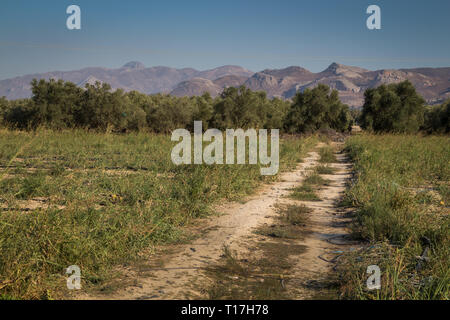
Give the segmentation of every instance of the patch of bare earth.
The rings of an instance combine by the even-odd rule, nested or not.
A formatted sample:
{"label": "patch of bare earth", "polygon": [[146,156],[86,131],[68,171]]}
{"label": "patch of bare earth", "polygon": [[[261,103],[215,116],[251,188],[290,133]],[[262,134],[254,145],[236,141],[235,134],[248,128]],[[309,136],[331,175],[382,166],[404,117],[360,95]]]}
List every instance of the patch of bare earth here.
{"label": "patch of bare earth", "polygon": [[65,206],[50,203],[50,198],[40,197],[36,197],[29,200],[16,200],[13,205],[0,201],[0,211],[32,211],[40,209],[47,209],[52,208],[61,210],[65,208]]}
{"label": "patch of bare earth", "polygon": [[[336,169],[333,174],[322,176],[330,181],[328,185],[319,190],[320,201],[308,202],[293,200],[288,197],[294,187],[301,185],[305,175],[318,165],[319,155],[315,151],[309,153],[294,171],[281,174],[280,181],[260,188],[257,192],[244,203],[226,203],[216,208],[221,215],[208,218],[199,222],[200,237],[188,244],[176,245],[167,253],[149,256],[148,264],[126,270],[119,289],[115,288],[107,293],[77,295],[76,299],[175,299],[208,298],[207,288],[215,285],[215,281],[208,272],[210,268],[219,264],[223,259],[224,247],[237,254],[238,258],[246,261],[259,253],[254,250],[255,243],[266,241],[266,236],[254,232],[259,228],[279,222],[279,205],[304,204],[313,210],[309,213],[307,225],[308,232],[297,239],[283,239],[284,243],[291,241],[292,245],[303,248],[295,255],[289,254],[290,262],[294,264],[282,285],[284,290],[296,293],[288,298],[312,298],[317,295],[317,288],[322,280],[327,279],[333,264],[326,261],[333,258],[333,252],[348,246],[348,242],[343,238],[346,233],[344,223],[348,221],[342,217],[342,212],[337,207],[337,202],[341,197],[351,170],[345,155],[337,154],[338,163],[330,164]],[[316,147],[323,147],[322,143]]]}

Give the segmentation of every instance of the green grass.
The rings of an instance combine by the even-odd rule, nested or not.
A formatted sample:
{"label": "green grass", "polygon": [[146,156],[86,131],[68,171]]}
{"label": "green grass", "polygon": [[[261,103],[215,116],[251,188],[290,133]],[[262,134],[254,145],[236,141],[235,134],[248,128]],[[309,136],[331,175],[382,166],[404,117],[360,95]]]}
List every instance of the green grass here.
{"label": "green grass", "polygon": [[326,186],[329,182],[329,181],[323,178],[318,174],[314,172],[313,173],[308,175],[303,182],[304,184],[309,185],[313,185],[317,187]]}
{"label": "green grass", "polygon": [[283,218],[289,223],[293,225],[301,225],[301,226],[305,225],[308,220],[307,214],[313,211],[309,208],[304,205],[288,205],[287,207],[283,208],[281,208],[281,213]]}
{"label": "green grass", "polygon": [[[346,192],[345,203],[358,208],[352,230],[354,236],[370,241],[377,249],[368,249],[350,254],[342,260],[342,288],[344,297],[352,299],[448,299],[450,284],[449,266],[450,256],[449,194],[450,176],[450,138],[444,136],[362,135],[349,138],[346,148],[354,162],[358,180]],[[382,272],[382,290],[370,291],[365,290],[366,269],[369,264],[378,264]],[[416,270],[418,256],[422,255],[425,237],[431,241],[430,259],[421,270]]]}
{"label": "green grass", "polygon": [[319,149],[319,151],[320,158],[319,162],[324,163],[332,163],[337,162],[337,160],[334,152],[336,151],[330,146],[326,146]]}
{"label": "green grass", "polygon": [[307,175],[304,180],[301,186],[296,187],[292,189],[292,194],[291,192],[290,197],[296,200],[305,201],[320,201],[319,195],[318,197],[317,192],[321,187],[328,185],[329,181],[323,178],[314,171]]}
{"label": "green grass", "polygon": [[308,214],[313,210],[303,205],[281,205],[277,204],[276,206],[278,214],[279,214],[278,219],[279,223],[278,224],[263,226],[259,228],[256,232],[258,234],[274,238],[287,239],[301,239],[304,237],[304,233],[305,229],[300,228],[305,226],[308,220]]}
{"label": "green grass", "polygon": [[[96,288],[112,279],[114,266],[132,263],[148,256],[156,245],[179,242],[190,237],[182,229],[195,219],[212,213],[211,205],[223,200],[238,200],[253,192],[260,183],[274,181],[277,177],[261,176],[258,165],[194,165],[174,166],[170,158],[170,152],[175,143],[170,140],[170,136],[142,133],[132,133],[124,135],[102,134],[80,130],[56,132],[41,130],[34,133],[0,130],[0,296],[28,299],[60,298],[67,296],[65,269],[71,265],[78,265],[82,271],[82,285],[84,289]],[[280,144],[280,171],[294,168],[296,164],[317,142],[317,137],[283,140]],[[46,204],[39,209],[26,211],[19,209],[39,200]]]}
{"label": "green grass", "polygon": [[329,175],[333,174],[336,170],[334,168],[327,165],[320,165],[316,167],[315,170],[316,173],[322,175],[322,174]]}
{"label": "green grass", "polygon": [[292,189],[292,193],[290,195],[291,198],[296,200],[303,201],[320,201],[320,199],[311,185],[303,185]]}

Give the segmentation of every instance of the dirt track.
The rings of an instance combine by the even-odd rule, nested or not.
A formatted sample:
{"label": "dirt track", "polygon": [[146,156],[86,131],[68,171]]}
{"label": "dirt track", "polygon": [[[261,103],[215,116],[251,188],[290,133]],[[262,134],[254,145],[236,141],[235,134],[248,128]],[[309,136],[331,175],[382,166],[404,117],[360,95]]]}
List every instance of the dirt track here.
{"label": "dirt track", "polygon": [[319,192],[321,201],[307,202],[292,200],[286,197],[292,188],[300,185],[306,173],[318,164],[319,156],[317,152],[313,151],[297,167],[295,171],[283,173],[279,182],[263,187],[245,203],[229,203],[216,208],[223,215],[211,217],[207,223],[207,227],[209,231],[191,243],[177,246],[171,254],[165,255],[161,260],[161,266],[153,267],[145,272],[145,276],[131,271],[131,277],[139,278],[135,285],[118,290],[112,294],[93,296],[81,296],[82,299],[183,299],[201,295],[198,289],[209,281],[205,277],[203,269],[217,262],[221,257],[224,245],[244,255],[249,253],[250,248],[248,244],[259,237],[252,232],[259,226],[272,223],[277,215],[274,205],[278,204],[303,203],[313,209],[308,226],[311,232],[300,242],[308,248],[304,253],[296,257],[296,266],[293,271],[293,276],[299,280],[289,282],[287,289],[291,286],[301,287],[301,294],[295,298],[304,299],[311,298],[315,293],[313,282],[326,278],[333,264],[325,261],[332,258],[333,252],[349,245],[347,244],[334,244],[329,241],[337,243],[341,241],[340,236],[345,235],[344,220],[336,206],[336,201],[340,199],[345,188],[345,184],[350,175],[350,166],[346,161],[345,155],[338,154],[336,159],[340,162],[330,165],[337,169],[333,175],[322,175],[331,182]]}
{"label": "dirt track", "polygon": [[348,250],[354,243],[348,240],[346,226],[351,220],[351,218],[346,217],[346,209],[338,207],[338,201],[341,199],[346,188],[346,184],[351,176],[351,165],[344,154],[337,154],[336,157],[339,162],[331,165],[338,170],[333,174],[321,175],[331,182],[318,192],[321,201],[303,201],[299,202],[314,210],[312,211],[308,225],[311,232],[301,243],[308,248],[306,252],[297,258],[297,263],[292,276],[296,279],[302,279],[295,281],[288,282],[290,286],[294,286],[301,289],[300,294],[297,298],[302,299],[307,299],[315,297],[322,287],[326,286],[328,275],[334,265],[335,259],[340,255],[342,251]]}

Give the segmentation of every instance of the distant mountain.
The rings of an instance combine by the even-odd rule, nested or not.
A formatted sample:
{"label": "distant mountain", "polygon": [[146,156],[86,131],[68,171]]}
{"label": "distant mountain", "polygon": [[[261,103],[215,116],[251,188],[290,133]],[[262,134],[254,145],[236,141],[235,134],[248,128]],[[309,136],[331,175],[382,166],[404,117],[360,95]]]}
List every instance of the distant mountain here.
{"label": "distant mountain", "polygon": [[42,79],[61,79],[65,81],[70,81],[80,86],[84,86],[87,83],[93,84],[97,81],[109,83],[114,89],[118,88],[122,88],[127,91],[136,90],[144,93],[151,94],[160,92],[169,93],[179,84],[184,81],[198,77],[211,80],[230,75],[243,76],[247,78],[254,73],[239,66],[226,66],[204,71],[200,71],[190,68],[177,69],[173,68],[160,66],[147,68],[141,63],[133,61],[126,64],[120,68],[116,69],[111,69],[96,67],[86,68],[74,71],[60,71],[28,75],[0,81],[0,97],[5,96],[9,99],[27,98],[31,96],[31,88],[30,83],[33,78]]}
{"label": "distant mountain", "polygon": [[180,96],[200,95],[207,91],[213,96],[220,94],[225,87],[245,85],[253,90],[261,90],[266,91],[269,97],[292,98],[296,93],[323,83],[339,91],[341,100],[351,106],[361,106],[364,101],[364,91],[368,88],[372,88],[385,83],[394,83],[409,79],[415,86],[418,91],[430,104],[439,103],[450,97],[450,68],[425,68],[372,71],[357,67],[333,63],[322,72],[314,73],[297,66],[293,66],[281,69],[267,69],[255,73],[242,67],[229,65],[203,71],[199,71],[191,68],[178,69],[160,66],[148,68],[140,62],[132,61],[117,69],[111,69],[96,67],[85,68],[80,70],[63,72],[59,71],[39,74],[28,75],[0,81],[0,96],[5,96],[9,99],[25,98],[31,96],[30,83],[33,78],[42,79],[60,79],[72,82],[83,88],[87,83],[93,84],[97,81],[109,83],[113,88],[122,88],[127,91],[135,90],[148,94],[159,93],[169,93]]}
{"label": "distant mountain", "polygon": [[195,75],[195,77],[208,79],[211,80],[215,80],[222,77],[230,75],[247,77],[248,78],[255,73],[239,66],[235,66],[227,65],[228,66],[224,66],[209,70],[199,72],[199,73]]}
{"label": "distant mountain", "polygon": [[265,90],[269,96],[278,96],[286,99],[291,98],[299,91],[303,92],[306,88],[312,88],[316,86],[320,83],[326,84],[332,88],[338,90],[341,100],[345,103],[351,106],[361,106],[364,102],[364,93],[366,89],[376,87],[382,84],[397,83],[406,80],[411,81],[414,85],[419,93],[431,104],[439,103],[450,98],[450,68],[423,68],[417,69],[383,70],[372,71],[357,67],[343,65],[336,63],[332,63],[328,68],[321,72],[317,73],[312,73],[300,67],[289,67],[284,69],[272,70],[266,70],[256,73],[244,83],[253,90]]}
{"label": "distant mountain", "polygon": [[216,96],[222,91],[220,86],[217,85],[212,81],[208,79],[200,78],[195,77],[187,81],[184,81],[178,84],[175,89],[171,91],[171,94],[177,96],[196,96],[201,95],[206,92],[210,93],[212,96]]}
{"label": "distant mountain", "polygon": [[121,68],[133,70],[145,69],[145,65],[143,63],[136,61],[132,61],[127,63]]}

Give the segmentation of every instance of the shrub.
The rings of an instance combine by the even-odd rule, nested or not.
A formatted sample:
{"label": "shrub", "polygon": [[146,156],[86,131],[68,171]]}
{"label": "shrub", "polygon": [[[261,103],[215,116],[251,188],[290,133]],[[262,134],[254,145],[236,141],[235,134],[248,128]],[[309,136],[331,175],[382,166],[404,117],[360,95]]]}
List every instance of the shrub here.
{"label": "shrub", "polygon": [[441,105],[435,106],[430,106],[426,108],[425,115],[425,121],[424,125],[422,129],[429,133],[450,133],[450,100],[448,100]]}
{"label": "shrub", "polygon": [[303,92],[298,92],[294,99],[294,102],[287,115],[284,125],[286,131],[290,133],[297,133],[314,132],[319,129],[328,128],[334,129],[342,132],[350,130],[353,122],[348,106],[343,104],[339,99],[338,92],[334,90],[330,92],[330,88],[326,85],[320,83],[317,87],[311,90],[307,89]]}
{"label": "shrub", "polygon": [[360,120],[362,128],[372,131],[379,132],[401,132],[412,133],[417,132],[424,122],[424,99],[416,93],[414,86],[408,80],[397,84],[382,85],[377,88],[367,89],[365,93],[365,101]]}

